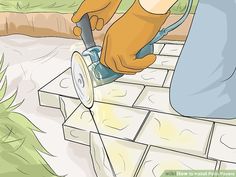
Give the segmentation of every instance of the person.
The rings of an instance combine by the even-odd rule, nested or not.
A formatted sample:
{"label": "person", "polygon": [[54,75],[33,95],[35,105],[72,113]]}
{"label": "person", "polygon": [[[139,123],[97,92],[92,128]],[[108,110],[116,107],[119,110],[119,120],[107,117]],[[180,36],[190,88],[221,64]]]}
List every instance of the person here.
{"label": "person", "polygon": [[[170,13],[169,10],[176,2],[178,0],[135,0],[135,1],[129,10],[118,20],[110,27],[106,33],[103,44],[102,49],[101,56],[100,60],[102,64],[108,67],[114,71],[118,73],[127,74],[135,74],[142,71],[144,69],[153,64],[156,58],[154,54],[150,54],[140,59],[136,59],[136,55],[140,49],[142,49],[147,43],[153,39],[160,29],[166,20]],[[109,21],[115,13],[119,6],[122,0],[84,0],[74,15],[73,14],[72,20],[74,23],[78,22],[82,18],[84,14],[88,13],[89,14],[91,26],[93,30],[101,30]],[[80,36],[82,30],[78,27],[74,27],[74,33],[76,36]]]}
{"label": "person", "polygon": [[[235,33],[236,29],[235,17],[236,13],[236,1],[208,0],[198,0],[198,5],[188,37],[176,67],[171,84],[170,91],[170,101],[171,105],[179,114],[193,118],[232,119],[236,119],[236,96],[235,92],[236,88],[236,63],[235,56],[236,37]],[[134,74],[141,71],[151,65],[155,60],[155,56],[150,54],[141,59],[135,59],[136,53],[150,41],[157,33],[169,15],[169,10],[178,0],[136,0],[131,8],[117,21],[112,25],[106,33],[102,49],[101,60],[102,64],[110,68],[116,72],[126,74]],[[100,0],[99,2],[94,0],[85,0],[72,18],[72,22],[78,22],[86,12],[90,15],[91,22],[93,29],[101,30],[104,25],[109,21],[122,0]],[[74,32],[78,37],[82,31],[75,27]]]}

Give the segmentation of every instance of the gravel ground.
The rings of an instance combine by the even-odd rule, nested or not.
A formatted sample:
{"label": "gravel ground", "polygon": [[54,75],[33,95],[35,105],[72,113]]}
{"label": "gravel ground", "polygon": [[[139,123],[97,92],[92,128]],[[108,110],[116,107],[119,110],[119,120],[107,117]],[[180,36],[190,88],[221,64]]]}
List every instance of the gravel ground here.
{"label": "gravel ground", "polygon": [[93,177],[95,176],[89,152],[89,148],[84,146],[66,141],[65,142],[62,129],[63,117],[59,110],[52,109],[39,106],[38,99],[37,90],[70,66],[70,57],[74,49],[83,50],[83,45],[81,41],[58,38],[34,38],[18,35],[11,35],[13,36],[0,37],[0,56],[3,52],[5,56],[5,66],[9,66],[6,73],[8,81],[8,95],[18,89],[18,96],[16,101],[20,102],[24,99],[25,100],[22,106],[17,111],[22,113],[26,116],[45,133],[37,133],[37,137],[44,146],[54,157],[43,155],[44,157],[57,174],[62,175],[67,175],[67,177]]}

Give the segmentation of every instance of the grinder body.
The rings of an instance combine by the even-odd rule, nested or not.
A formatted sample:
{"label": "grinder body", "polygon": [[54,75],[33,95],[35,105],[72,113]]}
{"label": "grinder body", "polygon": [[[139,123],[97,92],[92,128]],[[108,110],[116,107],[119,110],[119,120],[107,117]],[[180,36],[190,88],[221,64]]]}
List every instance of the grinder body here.
{"label": "grinder body", "polygon": [[[113,72],[113,71],[100,63],[100,57],[101,47],[97,46],[96,45],[93,36],[90,23],[89,18],[87,14],[85,14],[82,18],[76,25],[82,29],[81,37],[84,42],[86,49],[82,54],[84,56],[89,56],[92,62],[92,64],[88,66],[89,71],[91,79],[92,79],[93,85],[95,87],[109,83],[123,76],[123,74]],[[142,58],[147,55],[154,52],[154,44],[147,44],[144,48],[139,51],[137,55],[137,58]]]}

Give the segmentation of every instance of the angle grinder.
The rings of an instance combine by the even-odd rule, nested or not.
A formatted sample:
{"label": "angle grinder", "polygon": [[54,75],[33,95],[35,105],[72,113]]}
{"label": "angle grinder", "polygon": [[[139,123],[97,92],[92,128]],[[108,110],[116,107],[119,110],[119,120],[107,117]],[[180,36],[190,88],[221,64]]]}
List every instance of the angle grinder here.
{"label": "angle grinder", "polygon": [[[75,90],[83,105],[88,108],[91,115],[103,147],[107,156],[111,171],[114,177],[116,176],[115,172],[106,149],[100,133],[96,122],[92,113],[91,109],[94,103],[94,88],[102,85],[110,83],[123,76],[123,74],[113,72],[113,71],[100,63],[100,59],[101,47],[96,45],[93,35],[89,18],[88,14],[85,14],[82,18],[76,25],[81,28],[82,34],[81,32],[81,37],[84,43],[86,49],[81,55],[79,52],[75,51],[72,56],[71,61],[71,70],[72,78]],[[142,58],[147,55],[154,52],[154,44],[161,39],[171,31],[175,29],[183,23],[187,18],[189,13],[190,13],[193,2],[193,0],[189,0],[186,10],[182,18],[175,23],[166,28],[164,28],[143,48],[137,53],[137,58]],[[92,63],[88,67],[84,59],[87,56],[91,57],[90,58]]]}

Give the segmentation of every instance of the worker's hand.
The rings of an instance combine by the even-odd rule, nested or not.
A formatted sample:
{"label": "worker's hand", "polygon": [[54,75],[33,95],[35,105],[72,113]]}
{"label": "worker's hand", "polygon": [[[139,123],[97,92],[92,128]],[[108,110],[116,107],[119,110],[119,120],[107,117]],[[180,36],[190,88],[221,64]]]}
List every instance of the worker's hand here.
{"label": "worker's hand", "polygon": [[169,15],[169,13],[159,15],[150,13],[144,10],[140,4],[139,5],[139,0],[137,0],[134,4],[123,17],[122,17],[110,27],[105,36],[101,56],[101,63],[116,72],[126,74],[134,74],[141,71],[149,66],[154,63],[156,58],[154,54],[148,55],[141,59],[136,59],[136,54],[148,43],[153,39]]}
{"label": "worker's hand", "polygon": [[[103,25],[107,24],[112,17],[116,11],[121,1],[122,0],[84,0],[80,6],[75,14],[74,14],[72,18],[72,22],[76,23],[80,21],[84,14],[88,13],[89,17],[90,17],[90,21],[92,29],[93,30],[100,30],[105,26]],[[81,30],[79,27],[75,27],[74,29],[74,33],[76,36],[80,36],[81,32]]]}

